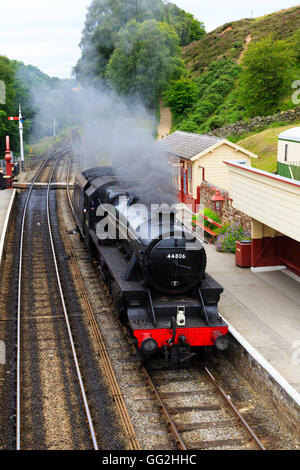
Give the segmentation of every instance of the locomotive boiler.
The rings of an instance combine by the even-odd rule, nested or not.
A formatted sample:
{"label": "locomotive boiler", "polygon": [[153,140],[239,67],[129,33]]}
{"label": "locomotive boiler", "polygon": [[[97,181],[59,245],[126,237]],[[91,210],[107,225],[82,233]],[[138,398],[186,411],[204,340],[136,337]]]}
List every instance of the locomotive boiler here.
{"label": "locomotive boiler", "polygon": [[225,349],[228,345],[227,335],[228,327],[218,312],[218,304],[223,288],[206,273],[206,255],[203,243],[177,219],[175,211],[163,206],[145,206],[135,193],[133,182],[122,180],[111,167],[98,167],[83,172],[76,177],[74,189],[74,209],[77,226],[83,239],[99,260],[99,269],[112,297],[115,311],[121,323],[126,326],[132,341],[136,346],[138,358],[143,361],[147,361],[154,355],[160,354],[166,363],[183,364],[197,357],[197,353],[213,346],[219,349]]}

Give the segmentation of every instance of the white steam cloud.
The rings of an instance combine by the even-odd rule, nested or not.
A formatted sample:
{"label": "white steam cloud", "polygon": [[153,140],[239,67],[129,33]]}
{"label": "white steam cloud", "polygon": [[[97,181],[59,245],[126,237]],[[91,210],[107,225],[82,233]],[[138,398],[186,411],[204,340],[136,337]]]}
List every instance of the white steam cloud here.
{"label": "white steam cloud", "polygon": [[84,169],[100,166],[112,165],[120,179],[129,181],[133,190],[143,203],[164,203],[173,204],[176,200],[176,189],[172,182],[171,168],[167,163],[165,150],[163,142],[156,142],[154,135],[157,124],[155,117],[148,112],[138,98],[131,97],[127,99],[119,96],[105,85],[96,87],[76,88],[76,83],[59,82],[55,85],[36,87],[32,89],[31,103],[33,108],[37,110],[33,128],[35,139],[52,133],[52,127],[53,117],[56,121],[58,134],[63,128],[80,127],[82,136],[82,152]]}
{"label": "white steam cloud", "polygon": [[138,101],[131,99],[127,101],[103,87],[102,89],[87,88],[81,90],[78,94],[80,105],[81,122],[83,130],[82,149],[85,168],[111,164],[122,180],[127,180],[132,183],[132,188],[143,203],[174,203],[176,199],[176,189],[172,182],[171,168],[167,163],[165,149],[163,142],[158,143],[153,136],[156,121]]}

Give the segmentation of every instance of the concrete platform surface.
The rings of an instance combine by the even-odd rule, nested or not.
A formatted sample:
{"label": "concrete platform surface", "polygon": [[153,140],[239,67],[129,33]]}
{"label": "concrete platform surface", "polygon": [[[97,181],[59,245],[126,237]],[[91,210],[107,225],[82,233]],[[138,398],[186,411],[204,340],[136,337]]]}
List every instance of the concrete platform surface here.
{"label": "concrete platform surface", "polygon": [[7,190],[4,190],[0,191],[0,265],[1,263],[3,250],[4,248],[5,238],[10,210],[17,190],[11,189]]}
{"label": "concrete platform surface", "polygon": [[213,245],[206,245],[206,249],[208,260],[207,272],[217,280],[224,288],[224,292],[221,297],[220,308],[221,315],[279,372],[296,391],[300,394],[300,283],[288,276],[282,271],[258,273],[253,273],[250,269],[240,268],[235,265],[235,256],[231,254],[218,253]]}

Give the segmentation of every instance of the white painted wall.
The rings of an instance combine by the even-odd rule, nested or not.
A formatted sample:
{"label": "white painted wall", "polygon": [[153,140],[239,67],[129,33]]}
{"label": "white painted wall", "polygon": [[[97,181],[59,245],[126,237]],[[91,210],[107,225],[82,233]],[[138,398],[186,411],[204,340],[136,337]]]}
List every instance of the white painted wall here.
{"label": "white painted wall", "polygon": [[284,179],[269,173],[258,170],[253,171],[250,167],[244,167],[241,165],[234,166],[228,165],[231,185],[231,195],[233,198],[233,207],[242,212],[273,229],[300,242],[300,182],[288,183]]}
{"label": "white painted wall", "polygon": [[287,145],[287,161],[290,162],[296,162],[300,161],[300,142],[295,142],[284,140],[279,139],[278,142],[278,161],[281,162],[285,162],[285,151]]}
{"label": "white painted wall", "polygon": [[225,190],[230,191],[230,183],[228,167],[223,162],[228,160],[233,161],[245,161],[247,165],[251,165],[251,158],[240,151],[237,151],[225,143],[204,156],[193,162],[194,175],[197,177],[193,181],[193,194],[196,198],[197,190],[197,186],[201,185],[202,179],[202,167],[205,167],[205,180]]}

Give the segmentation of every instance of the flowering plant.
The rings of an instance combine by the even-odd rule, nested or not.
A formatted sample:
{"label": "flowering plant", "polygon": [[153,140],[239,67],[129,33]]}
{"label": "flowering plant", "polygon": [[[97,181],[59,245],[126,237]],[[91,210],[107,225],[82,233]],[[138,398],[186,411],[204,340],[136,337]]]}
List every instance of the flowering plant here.
{"label": "flowering plant", "polygon": [[220,233],[215,243],[217,251],[221,252],[234,253],[236,252],[236,241],[249,240],[251,239],[250,234],[239,222],[235,222],[237,223],[225,225],[223,233]]}

